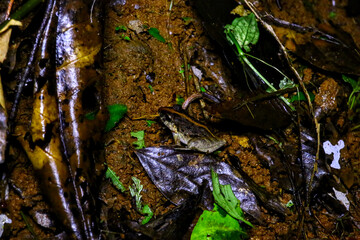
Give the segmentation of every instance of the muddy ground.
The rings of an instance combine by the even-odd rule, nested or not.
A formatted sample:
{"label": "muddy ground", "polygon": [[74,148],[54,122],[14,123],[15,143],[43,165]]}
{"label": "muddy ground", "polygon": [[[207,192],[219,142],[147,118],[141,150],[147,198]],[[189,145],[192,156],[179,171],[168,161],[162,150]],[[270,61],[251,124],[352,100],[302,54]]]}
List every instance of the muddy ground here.
{"label": "muddy ground", "polygon": [[[160,121],[157,116],[159,107],[173,107],[181,97],[185,99],[198,91],[193,81],[197,81],[204,87],[218,82],[224,76],[229,78],[229,71],[221,56],[221,52],[207,35],[197,14],[189,1],[141,0],[120,0],[105,4],[104,29],[103,67],[101,71],[104,77],[103,97],[105,105],[124,104],[129,108],[127,114],[116,127],[104,136],[104,154],[106,164],[120,177],[120,181],[127,187],[132,184],[131,176],[140,179],[143,186],[142,199],[154,211],[154,219],[176,207],[160,193],[147,175],[134,153],[136,138],[131,137],[130,133],[145,130],[145,147],[174,144],[171,133]],[[48,228],[40,227],[34,220],[34,212],[45,212],[49,210],[40,192],[38,183],[31,165],[16,142],[9,152],[11,159],[8,165],[11,186],[6,208],[13,223],[7,227],[7,238],[12,239],[32,239],[35,235],[37,239],[53,239],[54,235],[58,234],[56,224]],[[325,121],[331,122],[335,130],[332,136],[333,143],[341,138],[345,143],[345,147],[341,152],[341,163],[344,167],[338,174],[347,187],[356,190],[359,184],[360,132],[347,127],[347,112],[341,109],[346,103],[349,90],[341,79],[331,78],[308,65],[303,71],[304,82],[316,78],[319,84],[313,91],[318,105],[337,113],[329,115]],[[205,122],[215,135],[226,140],[226,145],[218,154],[220,161],[228,161],[229,155],[236,155],[240,159],[243,170],[259,185],[271,193],[277,195],[284,205],[293,197],[281,189],[276,181],[271,180],[269,169],[263,166],[254,146],[249,142],[248,133],[243,130],[218,128]],[[101,206],[101,218],[102,226],[111,225],[111,229],[103,229],[102,233],[112,239],[123,239],[124,235],[116,231],[114,222],[124,218],[141,221],[144,217],[134,210],[134,205],[129,195],[121,193],[104,177],[99,195]],[[294,210],[285,218],[268,211],[262,206],[263,223],[254,222],[255,228],[248,230],[250,239],[287,239],[298,236],[299,222],[298,216]],[[360,239],[359,231],[354,229],[350,232],[338,232],[340,221],[327,212],[325,207],[317,206],[311,219],[304,222],[308,239]],[[23,122],[29,120],[30,105],[31,95],[23,97],[20,108]],[[189,115],[204,122],[204,116],[198,102],[190,106]],[[161,42],[148,34],[144,26],[157,29],[167,42]],[[201,81],[195,76],[188,64],[203,70],[203,77]],[[268,145],[276,144],[264,135],[261,140]],[[356,191],[354,202],[359,201],[360,191]],[[338,98],[335,104],[331,105],[332,98]],[[155,121],[151,125],[146,120]]]}

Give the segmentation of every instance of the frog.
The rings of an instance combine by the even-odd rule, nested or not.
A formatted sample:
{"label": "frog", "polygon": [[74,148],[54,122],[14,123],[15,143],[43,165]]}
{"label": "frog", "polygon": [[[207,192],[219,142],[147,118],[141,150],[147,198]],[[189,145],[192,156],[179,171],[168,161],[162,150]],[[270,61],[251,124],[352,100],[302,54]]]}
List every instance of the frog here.
{"label": "frog", "polygon": [[225,145],[226,141],[222,139],[217,137],[204,125],[195,121],[185,114],[177,111],[175,109],[168,107],[163,107],[159,109],[160,119],[165,126],[171,130],[176,146],[182,143],[187,146],[187,149],[193,150],[205,153],[211,153],[216,151]]}

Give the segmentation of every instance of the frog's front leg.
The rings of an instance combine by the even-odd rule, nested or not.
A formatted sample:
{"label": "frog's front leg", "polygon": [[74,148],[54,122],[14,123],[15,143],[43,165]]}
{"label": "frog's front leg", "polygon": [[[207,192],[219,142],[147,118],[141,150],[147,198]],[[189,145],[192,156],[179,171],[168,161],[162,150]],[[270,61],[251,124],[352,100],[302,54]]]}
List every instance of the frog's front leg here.
{"label": "frog's front leg", "polygon": [[176,131],[174,132],[172,132],[172,134],[174,141],[175,145],[180,146],[181,146],[181,140],[178,132]]}

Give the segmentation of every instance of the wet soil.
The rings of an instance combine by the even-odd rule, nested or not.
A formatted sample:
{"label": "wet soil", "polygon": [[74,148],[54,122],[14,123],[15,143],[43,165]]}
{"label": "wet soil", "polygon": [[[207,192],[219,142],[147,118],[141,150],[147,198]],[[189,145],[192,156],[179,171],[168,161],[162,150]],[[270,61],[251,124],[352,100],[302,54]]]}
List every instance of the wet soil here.
{"label": "wet soil", "polygon": [[[205,86],[226,80],[230,82],[228,70],[221,58],[221,53],[207,36],[200,20],[189,1],[129,0],[121,0],[106,4],[104,39],[104,60],[102,72],[104,76],[104,84],[103,93],[105,105],[124,104],[128,107],[128,113],[115,128],[104,136],[104,153],[106,163],[119,177],[125,188],[133,183],[131,177],[139,178],[143,186],[142,199],[153,210],[155,218],[175,208],[157,189],[149,178],[134,154],[136,138],[131,137],[131,132],[145,131],[145,143],[147,147],[174,144],[171,133],[160,121],[157,116],[159,107],[170,107],[176,104],[179,98],[185,98],[198,91],[194,81],[200,81],[191,70],[190,66],[197,66],[204,74],[199,84]],[[316,94],[315,103],[328,125],[334,127],[328,136],[334,143],[340,138],[344,140],[346,146],[341,152],[340,163],[343,167],[338,174],[347,187],[355,194],[354,202],[358,202],[360,198],[359,186],[360,132],[350,130],[347,113],[340,110],[346,100],[348,90],[340,79],[329,78],[308,67],[304,71],[304,81],[309,81],[316,75],[321,84],[314,92]],[[49,210],[42,196],[32,167],[19,146],[15,144],[9,151],[10,190],[6,208],[13,223],[7,227],[7,238],[12,239],[21,239],[32,238],[33,234],[39,239],[52,239],[56,232],[56,225],[49,228],[40,227],[34,220],[34,212],[40,210],[44,212]],[[264,167],[254,147],[250,142],[247,133],[233,129],[220,130],[210,124],[211,130],[219,137],[225,139],[227,143],[219,154],[220,160],[227,161],[230,155],[235,155],[240,159],[242,168],[256,183],[277,196],[284,205],[293,198],[280,188],[278,182],[271,180],[270,170]],[[99,197],[101,204],[101,221],[104,227],[111,220],[107,217],[112,214],[112,222],[126,218],[140,222],[144,217],[135,210],[134,203],[128,193],[121,193],[104,177]],[[285,239],[298,236],[297,230],[300,224],[295,211],[283,218],[262,208],[264,222],[260,224],[255,223],[255,228],[248,231],[251,239]],[[352,233],[344,232],[342,237],[337,231],[341,223],[322,207],[313,212],[313,220],[303,223],[308,230],[307,238],[330,239],[359,239],[360,235],[355,229]],[[21,120],[25,125],[31,113],[30,96],[23,98],[20,108],[22,116]],[[188,113],[195,118],[204,119],[200,104],[194,103]],[[157,28],[166,41],[162,42],[149,35],[147,28]],[[109,232],[105,229],[102,234],[121,239],[123,235]],[[274,146],[275,142],[263,135],[262,142]],[[151,125],[147,120],[155,121]],[[121,25],[127,27],[118,29]]]}

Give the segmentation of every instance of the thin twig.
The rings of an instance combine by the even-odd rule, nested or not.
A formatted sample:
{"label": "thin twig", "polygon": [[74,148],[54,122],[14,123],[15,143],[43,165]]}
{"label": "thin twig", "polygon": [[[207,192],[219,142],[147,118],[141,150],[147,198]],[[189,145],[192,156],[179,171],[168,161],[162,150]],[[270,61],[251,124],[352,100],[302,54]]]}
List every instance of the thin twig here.
{"label": "thin twig", "polygon": [[10,0],[10,2],[9,2],[6,14],[5,19],[8,19],[10,15],[11,11],[14,1],[15,0]]}
{"label": "thin twig", "polygon": [[93,2],[91,6],[90,15],[90,23],[93,23],[93,12],[94,6],[96,2],[96,0],[93,0]]}
{"label": "thin twig", "polygon": [[30,68],[32,68],[33,63],[39,45],[42,38],[42,34],[45,28],[48,23],[48,20],[52,12],[51,10],[52,6],[52,2],[50,1],[46,9],[44,18],[38,31],[36,37],[34,44],[34,46],[31,52],[27,65],[17,86],[16,94],[15,97],[14,102],[12,106],[9,118],[9,130],[10,132],[13,124],[14,124],[14,120],[16,116],[18,106],[23,89],[30,72]]}
{"label": "thin twig", "polygon": [[155,114],[151,115],[145,115],[138,117],[133,117],[135,118],[129,117],[132,121],[141,120],[153,120],[159,117],[159,114]]}

